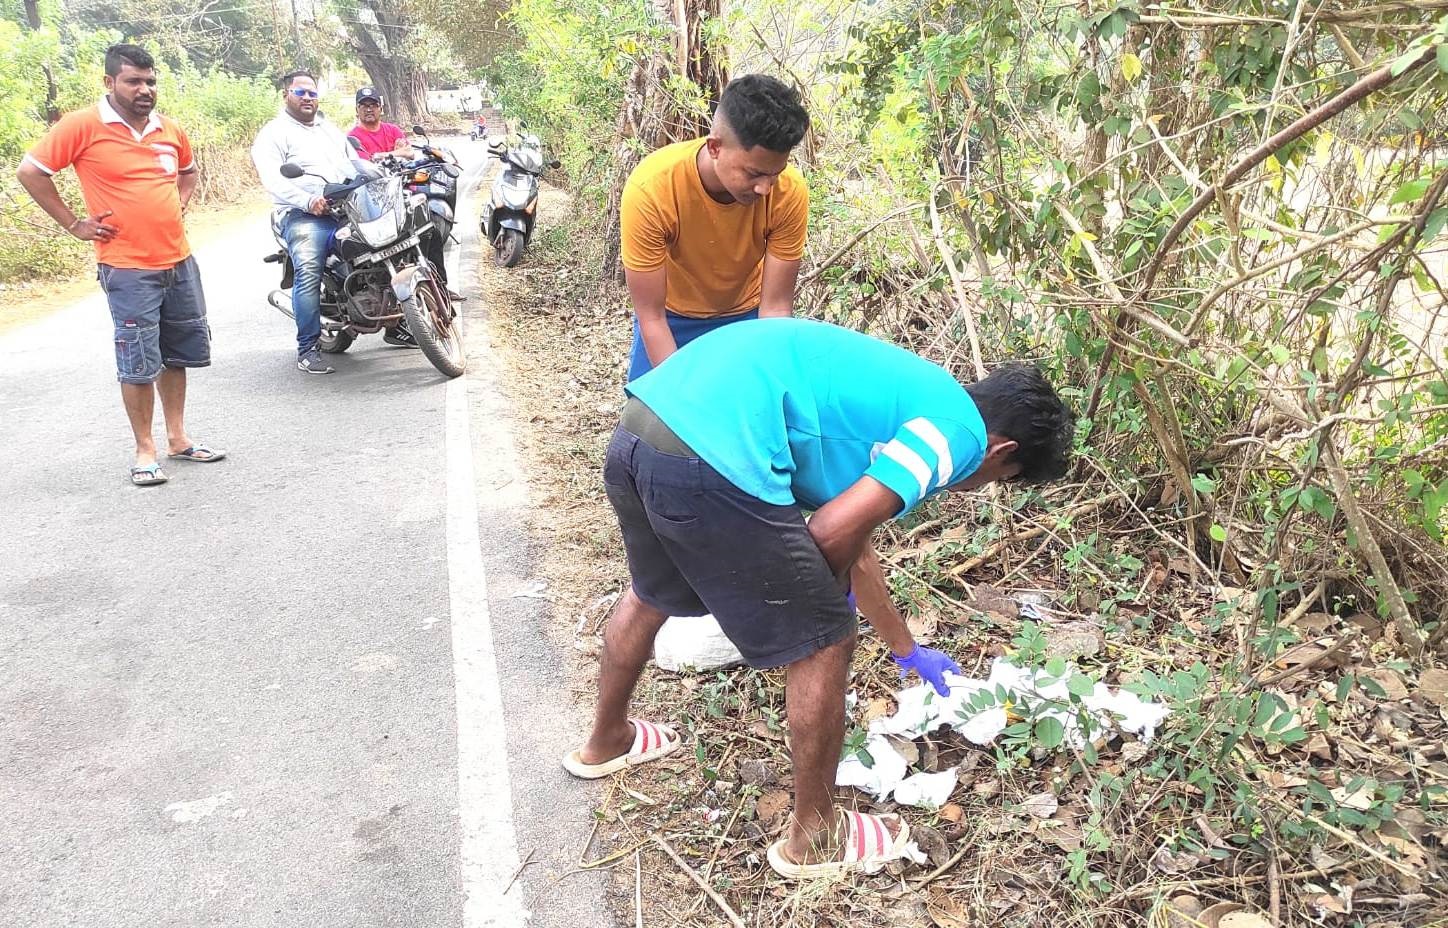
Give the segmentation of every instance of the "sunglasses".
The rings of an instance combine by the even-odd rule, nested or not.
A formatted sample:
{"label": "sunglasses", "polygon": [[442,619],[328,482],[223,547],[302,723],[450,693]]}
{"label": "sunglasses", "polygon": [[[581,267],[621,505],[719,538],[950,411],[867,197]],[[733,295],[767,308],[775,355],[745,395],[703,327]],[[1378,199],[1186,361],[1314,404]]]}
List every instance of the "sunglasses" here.
{"label": "sunglasses", "polygon": [[300,98],[314,99],[319,97],[319,93],[315,90],[301,89],[291,89],[290,91],[291,95]]}

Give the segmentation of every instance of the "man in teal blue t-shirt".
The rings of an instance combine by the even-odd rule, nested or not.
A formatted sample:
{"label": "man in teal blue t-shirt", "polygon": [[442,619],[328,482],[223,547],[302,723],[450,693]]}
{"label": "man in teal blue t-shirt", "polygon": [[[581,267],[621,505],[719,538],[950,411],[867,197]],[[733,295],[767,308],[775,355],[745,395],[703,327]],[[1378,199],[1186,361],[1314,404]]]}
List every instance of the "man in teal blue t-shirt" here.
{"label": "man in teal blue t-shirt", "polygon": [[834,811],[833,780],[843,738],[845,684],[856,633],[854,599],[901,665],[947,694],[946,672],[960,670],[944,653],[917,645],[890,598],[878,559],[869,545],[870,532],[936,492],[977,488],[996,480],[1049,481],[1064,474],[1075,424],[1072,415],[1035,367],[1009,364],[978,383],[962,386],[946,370],[898,347],[843,328],[809,320],[772,318],[723,326],[679,349],[677,358],[632,382],[620,424],[608,449],[604,481],[622,531],[632,581],[607,626],[594,728],[586,745],[563,758],[567,770],[590,779],[666,755],[679,747],[679,736],[666,726],[627,718],[628,700],[666,617],[712,614],[751,667],[787,667],[786,693],[795,783],[794,816],[788,834],[768,850],[772,867],[789,878],[867,867],[900,855],[909,832],[902,819]]}

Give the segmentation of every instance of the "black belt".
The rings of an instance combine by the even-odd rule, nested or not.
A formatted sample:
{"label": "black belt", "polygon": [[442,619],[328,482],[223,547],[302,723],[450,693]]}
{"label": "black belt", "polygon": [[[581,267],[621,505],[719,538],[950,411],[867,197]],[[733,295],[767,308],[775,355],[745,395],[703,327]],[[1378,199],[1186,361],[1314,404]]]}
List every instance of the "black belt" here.
{"label": "black belt", "polygon": [[636,397],[629,397],[622,411],[620,423],[623,428],[661,453],[680,456],[697,457],[697,453],[684,442],[646,405]]}

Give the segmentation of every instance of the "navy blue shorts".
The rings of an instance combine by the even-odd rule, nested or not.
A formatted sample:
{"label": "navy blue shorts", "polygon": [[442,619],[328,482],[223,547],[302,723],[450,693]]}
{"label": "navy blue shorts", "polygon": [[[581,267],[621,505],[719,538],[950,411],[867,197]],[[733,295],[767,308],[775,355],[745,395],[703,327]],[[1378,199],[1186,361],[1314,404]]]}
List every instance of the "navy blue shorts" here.
{"label": "navy blue shorts", "polygon": [[620,425],[610,441],[604,471],[605,489],[619,521],[635,594],[645,603],[674,616],[696,616],[711,613],[751,667],[770,668],[793,663],[854,634],[858,623],[840,585],[809,532],[799,507],[772,505],[742,492],[699,457],[662,453]]}
{"label": "navy blue shorts", "polygon": [[188,257],[172,268],[156,269],[119,268],[98,264],[98,280],[107,297],[115,331],[115,346],[118,381],[129,384],[146,384],[154,382],[164,367],[180,368],[203,367],[210,365],[210,333],[200,275],[194,257]]}

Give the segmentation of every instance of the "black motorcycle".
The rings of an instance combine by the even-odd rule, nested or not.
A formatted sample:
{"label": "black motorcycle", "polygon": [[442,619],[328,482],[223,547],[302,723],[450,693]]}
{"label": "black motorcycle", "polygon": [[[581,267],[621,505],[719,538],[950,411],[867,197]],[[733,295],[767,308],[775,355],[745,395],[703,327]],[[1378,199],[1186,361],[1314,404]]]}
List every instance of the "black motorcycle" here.
{"label": "black motorcycle", "polygon": [[[455,311],[432,263],[423,255],[422,237],[432,230],[432,214],[425,194],[406,192],[402,177],[358,161],[359,176],[345,183],[326,183],[322,195],[339,224],[325,260],[321,292],[321,351],[332,353],[346,352],[357,336],[395,327],[403,321],[427,359],[448,377],[460,376],[465,370],[465,356]],[[280,213],[273,217],[273,232],[281,249],[264,260],[282,264],[281,289],[271,291],[268,302],[288,316],[293,316],[290,293],[295,273],[280,230]],[[300,166],[286,162],[280,169],[284,177],[296,179],[306,175]]]}

